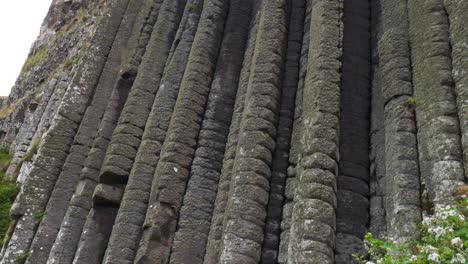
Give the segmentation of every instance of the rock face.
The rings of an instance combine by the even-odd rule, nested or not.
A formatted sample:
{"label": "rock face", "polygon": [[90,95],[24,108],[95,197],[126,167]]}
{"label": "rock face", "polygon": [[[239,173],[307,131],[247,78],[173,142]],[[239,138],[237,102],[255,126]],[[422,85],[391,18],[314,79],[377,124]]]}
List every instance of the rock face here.
{"label": "rock face", "polygon": [[212,264],[221,263],[354,263],[351,254],[363,252],[362,239],[367,232],[404,241],[418,236],[416,226],[423,214],[450,203],[456,187],[467,181],[468,155],[468,29],[468,2],[463,0],[159,0],[70,1],[54,0],[40,34],[9,98],[1,101],[1,140],[15,154],[6,176],[15,178],[23,185],[11,210],[14,221],[1,255],[1,264],[16,263],[93,263],[119,264],[130,263]]}

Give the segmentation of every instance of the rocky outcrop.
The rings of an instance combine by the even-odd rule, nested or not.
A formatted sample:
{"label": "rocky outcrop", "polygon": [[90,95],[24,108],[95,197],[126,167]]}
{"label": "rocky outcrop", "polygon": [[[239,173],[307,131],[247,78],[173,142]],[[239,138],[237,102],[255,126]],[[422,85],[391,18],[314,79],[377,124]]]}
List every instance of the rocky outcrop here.
{"label": "rocky outcrop", "polygon": [[417,237],[417,225],[422,216],[453,202],[452,195],[456,187],[466,182],[467,155],[466,64],[467,60],[466,1],[454,0],[179,0],[55,1],[42,26],[40,35],[9,98],[1,100],[1,140],[15,154],[6,174],[21,183],[21,190],[11,210],[14,219],[2,253],[0,263],[95,263],[121,264],[128,263],[353,263],[352,253],[363,253],[363,237],[368,232],[402,241]]}

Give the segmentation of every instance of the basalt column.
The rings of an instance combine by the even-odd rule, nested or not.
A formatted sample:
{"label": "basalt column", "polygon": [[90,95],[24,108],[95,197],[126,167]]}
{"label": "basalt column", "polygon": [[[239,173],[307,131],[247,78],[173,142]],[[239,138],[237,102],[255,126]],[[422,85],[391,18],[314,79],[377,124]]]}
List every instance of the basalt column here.
{"label": "basalt column", "polygon": [[220,262],[227,263],[256,263],[260,261],[263,242],[269,192],[270,186],[272,157],[275,146],[276,132],[281,93],[281,88],[285,54],[287,44],[288,16],[288,4],[281,0],[263,2],[261,8],[261,15],[251,69],[251,74],[247,88],[245,100],[245,106],[239,131],[239,140],[234,161],[227,205],[224,218],[223,229],[220,251]]}
{"label": "basalt column", "polygon": [[216,1],[206,0],[204,5],[197,31],[183,79],[173,114],[161,152],[161,157],[156,168],[154,177],[142,236],[137,254],[136,263],[165,263],[169,262],[169,256],[177,224],[177,220],[185,191],[191,163],[193,159],[207,99],[210,89],[223,36],[225,23],[229,6],[229,0]]}
{"label": "basalt column", "polygon": [[198,138],[198,145],[191,168],[189,180],[181,209],[178,225],[171,254],[170,263],[203,263],[204,255],[210,227],[222,163],[237,90],[249,28],[251,12],[254,1],[250,0],[231,1],[228,17],[225,28],[225,35],[221,48],[200,132]]}
{"label": "basalt column", "polygon": [[96,135],[101,119],[106,107],[107,98],[111,95],[112,89],[114,86],[115,75],[117,74],[121,60],[121,53],[125,46],[131,31],[142,1],[137,1],[139,5],[130,5],[123,19],[97,86],[91,104],[87,109],[76,135],[74,141],[47,205],[44,215],[36,233],[31,249],[31,254],[26,263],[44,263],[47,259],[63,218],[67,210],[70,199],[80,178],[80,173],[84,165],[85,160],[93,143],[93,140]]}
{"label": "basalt column", "polygon": [[299,73],[295,101],[294,116],[291,139],[289,153],[289,165],[287,171],[287,176],[284,193],[284,198],[282,214],[280,242],[277,263],[287,263],[288,257],[288,250],[290,238],[290,232],[292,224],[292,213],[295,187],[297,172],[300,147],[299,139],[301,128],[301,123],[303,100],[303,94],[305,79],[307,72],[307,65],[309,49],[310,29],[310,19],[312,8],[312,0],[306,0],[302,45],[299,66]]}
{"label": "basalt column", "polygon": [[17,256],[28,252],[34,235],[37,224],[34,216],[37,211],[43,212],[45,208],[69,151],[78,128],[97,84],[125,12],[128,2],[127,0],[112,2],[110,14],[104,19],[91,43],[90,50],[84,58],[84,62],[70,84],[67,92],[64,97],[51,127],[41,143],[39,153],[34,162],[33,167],[12,209],[12,214],[19,219],[18,223],[4,255],[1,263],[14,263]]}
{"label": "basalt column", "polygon": [[354,258],[352,254],[359,253],[364,255],[363,238],[367,231],[369,215],[369,152],[370,88],[370,30],[369,26],[370,4],[368,0],[344,0],[344,24],[341,92],[340,107],[339,160],[337,184],[338,189],[337,196],[337,219],[335,263],[353,263]]}
{"label": "basalt column", "polygon": [[312,2],[312,9],[310,29],[310,39],[308,67],[303,97],[302,125],[300,135],[299,169],[297,173],[296,188],[294,200],[293,221],[289,251],[288,262],[295,263],[334,263],[334,252],[336,237],[336,178],[338,171],[338,151],[340,100],[342,41],[342,33],[343,29],[342,20],[342,1],[318,0]]}
{"label": "basalt column", "polygon": [[249,80],[252,61],[255,45],[261,4],[257,3],[252,12],[252,20],[250,23],[250,31],[245,54],[238,87],[228,136],[224,154],[223,164],[219,178],[216,198],[214,202],[214,207],[212,215],[210,229],[203,263],[208,264],[217,264],[219,257],[219,253],[222,233],[224,214],[228,197],[229,188],[232,174],[232,167],[235,156],[239,134],[239,128],[244,108],[245,96]]}
{"label": "basalt column", "polygon": [[141,236],[154,173],[159,160],[159,156],[173,112],[189,55],[197,28],[203,4],[201,0],[189,0],[186,5],[195,5],[193,9],[186,8],[176,36],[160,87],[155,98],[151,112],[149,116],[138,152],[125,189],[107,249],[104,263],[114,264],[121,263],[133,263]]}
{"label": "basalt column", "polygon": [[80,240],[74,262],[79,263],[93,263],[100,262],[104,254],[114,221],[123,191],[121,184],[126,182],[141,139],[147,118],[151,109],[155,94],[159,87],[165,65],[185,6],[185,2],[165,0],[161,5],[159,15],[137,76],[121,114],[108,148],[99,179],[101,183],[96,188],[93,195],[94,206],[87,218]]}
{"label": "basalt column", "polygon": [[270,184],[270,190],[264,239],[262,249],[262,263],[276,263],[278,258],[278,254],[280,242],[281,224],[283,206],[285,199],[285,187],[289,162],[289,154],[295,110],[296,95],[299,78],[301,50],[303,41],[304,25],[306,1],[300,0],[295,0],[290,3],[290,8],[288,34],[287,51],[282,88],[281,104],[279,113],[278,130],[275,151],[273,154],[272,169],[272,174]]}
{"label": "basalt column", "polygon": [[127,45],[127,51],[123,57],[119,72],[119,78],[115,81],[116,85],[108,101],[106,109],[96,137],[84,163],[84,167],[80,174],[80,181],[76,188],[65,216],[61,224],[60,229],[48,259],[48,263],[71,263],[88,213],[92,206],[92,195],[97,184],[100,168],[104,159],[105,153],[119,116],[135,77],[139,65],[141,61],[157,17],[160,2],[152,0],[145,0],[137,17]]}
{"label": "basalt column", "polygon": [[[427,206],[430,200],[438,207],[452,203],[457,186],[464,184],[464,173],[460,128],[457,111],[454,82],[452,76],[452,68],[451,51],[449,35],[449,23],[447,15],[444,9],[443,0],[409,0],[408,4],[412,55],[412,64],[415,102],[418,132],[418,147],[421,183],[423,187],[423,204]],[[426,210],[432,210],[432,208],[422,208]]]}
{"label": "basalt column", "polygon": [[455,89],[455,93],[457,97],[457,104],[462,141],[465,178],[465,183],[468,179],[468,95],[468,50],[467,46],[468,32],[467,23],[468,25],[468,16],[466,15],[468,11],[468,2],[463,0],[444,0],[443,3],[442,15],[448,16],[447,27],[443,29],[449,31],[450,44],[451,50],[452,77],[454,82]]}
{"label": "basalt column", "polygon": [[369,168],[370,184],[369,201],[370,205],[369,212],[370,217],[369,222],[369,231],[380,238],[386,233],[386,214],[384,205],[385,195],[385,130],[384,107],[383,101],[381,76],[378,47],[378,41],[381,37],[382,32],[381,13],[380,1],[372,1],[371,4],[371,56],[371,102],[370,125],[370,154],[369,158],[370,164]]}
{"label": "basalt column", "polygon": [[418,153],[414,107],[411,101],[413,94],[411,67],[411,59],[409,47],[409,27],[406,0],[381,0],[382,31],[378,43],[382,97],[384,106],[385,132],[385,178],[386,194],[384,203],[388,235],[399,240],[403,240],[417,236],[417,230],[416,223],[421,219]]}

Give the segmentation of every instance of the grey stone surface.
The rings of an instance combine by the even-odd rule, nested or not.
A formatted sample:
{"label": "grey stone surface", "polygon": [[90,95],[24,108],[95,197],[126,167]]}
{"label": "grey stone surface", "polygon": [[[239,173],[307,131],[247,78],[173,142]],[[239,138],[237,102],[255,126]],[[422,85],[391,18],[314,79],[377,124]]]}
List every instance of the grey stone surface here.
{"label": "grey stone surface", "polygon": [[204,116],[198,138],[198,144],[191,167],[190,176],[179,216],[178,229],[175,236],[171,254],[170,263],[203,263],[206,245],[208,238],[222,164],[220,162],[223,158],[234,106],[234,101],[237,91],[240,73],[248,34],[253,1],[249,0],[231,1],[229,9],[229,15],[226,22],[224,38],[222,42]]}
{"label": "grey stone surface", "polygon": [[255,263],[260,261],[267,210],[268,194],[270,187],[272,158],[277,134],[276,128],[280,107],[281,87],[283,74],[284,60],[286,56],[288,21],[288,4],[282,0],[263,2],[252,63],[249,83],[246,92],[245,99],[246,103],[239,130],[238,146],[232,169],[232,176],[228,199],[223,223],[224,227],[221,243],[219,261],[223,263]]}
{"label": "grey stone surface", "polygon": [[295,111],[295,105],[297,89],[299,77],[301,52],[302,48],[305,16],[306,2],[300,0],[291,2],[289,13],[288,40],[284,70],[282,87],[281,104],[279,111],[278,132],[275,149],[272,162],[269,198],[262,250],[261,263],[277,263],[279,252],[281,228],[281,223],[285,198],[285,192],[287,173],[289,162],[289,156]]}
{"label": "grey stone surface", "polygon": [[[408,98],[413,97],[413,81],[411,71],[411,56],[409,48],[409,34],[408,7],[406,1],[402,1],[397,4],[393,1],[381,1],[382,15],[382,33],[378,42],[378,48],[380,67],[381,89],[384,102],[385,132],[385,167],[386,195],[384,200],[386,211],[387,235],[399,240],[409,239],[417,236],[416,223],[421,219],[419,172],[419,167],[417,153],[417,145],[415,115],[413,107],[408,104]],[[404,184],[407,182],[412,184]]]}
{"label": "grey stone surface", "polygon": [[300,60],[298,82],[296,90],[296,94],[294,114],[293,127],[291,138],[289,154],[289,166],[287,170],[287,177],[286,181],[282,215],[280,242],[277,263],[287,263],[290,233],[292,222],[292,210],[294,202],[295,185],[296,181],[296,171],[299,157],[298,153],[300,146],[299,137],[301,129],[301,119],[303,103],[302,97],[305,83],[305,79],[307,72],[307,65],[309,49],[310,31],[310,20],[312,9],[312,0],[306,0],[305,13],[303,31],[303,37]]}
{"label": "grey stone surface", "polygon": [[[412,63],[414,90],[414,96],[417,100],[416,113],[418,136],[418,153],[423,196],[423,202],[427,203],[427,200],[433,200],[436,208],[453,202],[452,196],[456,193],[457,186],[463,185],[464,177],[462,143],[460,135],[460,125],[457,110],[454,81],[452,75],[451,51],[449,21],[442,0],[432,1],[408,1],[410,29],[410,37],[412,44]],[[441,162],[445,163],[440,167]]]}
{"label": "grey stone surface", "polygon": [[[344,15],[344,21],[342,70],[340,107],[339,164],[339,171],[337,179],[337,238],[335,258],[335,263],[358,263],[352,255],[356,253],[364,254],[363,238],[369,223],[369,178],[370,106],[370,40],[370,23],[370,5],[369,1],[356,0],[344,1],[343,11]],[[359,166],[365,168],[358,174],[352,172],[352,166]]]}
{"label": "grey stone surface", "polygon": [[[291,231],[288,258],[288,263],[334,263],[334,252],[336,237],[336,196],[334,185],[336,181],[338,161],[338,144],[340,101],[340,70],[342,63],[342,21],[343,5],[342,1],[315,1],[312,6],[308,66],[307,74],[303,94],[304,102],[301,123],[302,123],[300,140],[299,167],[297,174],[297,188],[294,199],[294,206],[292,214],[293,227]],[[313,246],[315,243],[322,246]],[[322,178],[328,179],[323,182]]]}
{"label": "grey stone surface", "polygon": [[38,211],[43,212],[53,189],[61,168],[71,147],[73,139],[97,84],[100,74],[103,69],[127,5],[129,1],[116,1],[111,9],[111,13],[103,21],[91,43],[90,49],[85,57],[84,62],[69,85],[70,88],[65,94],[50,128],[42,140],[40,149],[29,175],[24,184],[12,210],[12,214],[20,219],[16,227],[15,232],[0,263],[14,263],[17,256],[28,252],[31,241],[32,242],[37,224],[33,214]]}
{"label": "grey stone surface", "polygon": [[[124,106],[106,153],[100,172],[99,180],[101,184],[123,189],[123,184],[127,183],[129,173],[141,141],[145,123],[150,112],[152,103],[159,86],[170,50],[186,3],[182,1],[175,2],[166,0],[161,5],[157,20],[134,82]],[[116,216],[121,196],[104,206],[100,206],[100,200],[108,200],[107,197],[98,197],[101,193],[95,192],[93,196],[95,207],[99,206],[100,209],[93,208],[88,216],[83,230],[75,260],[85,261],[91,258],[101,261],[106,249],[106,243],[99,244],[94,247],[86,246],[99,238],[107,243],[113,227],[108,224],[113,224]],[[95,233],[92,229],[98,229],[103,231]],[[107,222],[99,221],[105,218]],[[86,226],[93,228],[88,230]]]}
{"label": "grey stone surface", "polygon": [[157,94],[147,122],[141,145],[136,156],[134,165],[130,173],[129,178],[122,201],[110,239],[108,249],[105,256],[104,263],[133,263],[137,250],[147,209],[147,204],[149,199],[153,177],[159,158],[161,147],[164,142],[178,94],[197,28],[201,11],[202,1],[192,0],[187,3],[199,6],[194,10],[185,9],[180,26],[175,38],[178,44],[172,47],[161,84],[164,89],[160,89]]}
{"label": "grey stone surface", "polygon": [[[449,57],[452,70],[452,77],[454,82],[457,106],[457,111],[460,122],[461,141],[462,145],[465,176],[465,183],[468,179],[468,164],[468,105],[466,100],[468,93],[468,74],[467,70],[468,58],[468,51],[466,47],[468,35],[468,29],[465,27],[468,20],[467,16],[465,15],[468,9],[468,4],[466,1],[458,0],[444,0],[442,4],[440,1],[435,1],[436,4],[441,5],[446,13],[448,21],[444,21],[448,26],[450,42],[451,52],[448,57]],[[447,34],[443,31],[448,29],[447,28],[443,28],[440,33]]]}
{"label": "grey stone surface", "polygon": [[128,55],[123,54],[124,59],[119,71],[119,78],[115,82],[115,86],[107,104],[97,135],[89,152],[80,175],[80,180],[72,197],[66,214],[60,228],[59,233],[49,256],[49,262],[55,263],[60,262],[71,262],[79,241],[79,235],[83,228],[87,216],[91,207],[91,202],[93,191],[98,181],[99,171],[105,156],[105,152],[119,116],[134,80],[139,63],[140,64],[158,14],[160,1],[146,0],[141,8],[134,24],[133,30],[128,42]]}
{"label": "grey stone surface", "polygon": [[114,40],[105,65],[99,79],[91,102],[85,113],[82,121],[73,142],[60,174],[52,192],[44,212],[44,217],[39,226],[32,244],[30,248],[31,254],[26,263],[43,262],[47,260],[51,248],[54,242],[62,220],[69,206],[69,202],[80,179],[80,174],[99,127],[103,115],[106,108],[107,99],[110,95],[114,86],[114,77],[117,73],[121,59],[121,54],[128,40],[129,32],[133,29],[133,24],[138,13],[141,2],[136,5],[130,5],[126,11]]}
{"label": "grey stone surface", "polygon": [[7,177],[16,177],[22,188],[11,210],[13,220],[0,256],[0,263],[15,263],[17,259],[27,256],[26,263],[93,263],[119,264],[142,263],[196,263],[200,264],[237,263],[353,263],[352,253],[364,253],[362,238],[366,232],[400,241],[416,238],[420,217],[452,202],[456,186],[466,184],[467,152],[467,97],[466,1],[460,0],[171,0],[54,0],[36,41],[32,46],[28,62],[40,55],[44,57],[23,69],[9,97],[0,99],[0,144],[10,149],[13,158],[6,171]]}
{"label": "grey stone surface", "polygon": [[143,231],[135,261],[137,263],[168,263],[169,255],[177,225],[177,216],[180,210],[189,174],[190,165],[193,159],[198,135],[213,77],[220,48],[229,6],[229,1],[216,1],[208,0],[203,3],[203,8],[188,63],[186,68],[173,114],[161,152],[161,157],[156,168],[151,190]]}

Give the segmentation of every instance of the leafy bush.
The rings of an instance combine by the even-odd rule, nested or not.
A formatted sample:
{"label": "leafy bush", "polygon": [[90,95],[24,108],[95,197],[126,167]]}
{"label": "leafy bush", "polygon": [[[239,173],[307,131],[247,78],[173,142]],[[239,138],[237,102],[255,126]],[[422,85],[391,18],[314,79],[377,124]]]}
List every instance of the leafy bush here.
{"label": "leafy bush", "polygon": [[425,216],[420,226],[420,230],[421,234],[418,240],[400,244],[388,239],[377,239],[371,234],[365,235],[365,245],[368,252],[368,257],[355,255],[356,259],[363,263],[370,264],[408,264],[459,263],[464,264],[468,263],[468,222],[466,219],[468,216],[468,198],[466,192],[457,198],[457,205],[453,206],[447,206],[436,211],[435,215],[429,216]]}
{"label": "leafy bush", "polygon": [[12,157],[8,152],[7,148],[0,148],[0,210],[0,249],[3,245],[3,242],[5,234],[7,231],[12,220],[9,214],[10,209],[15,199],[19,189],[14,181],[5,177],[5,172]]}

